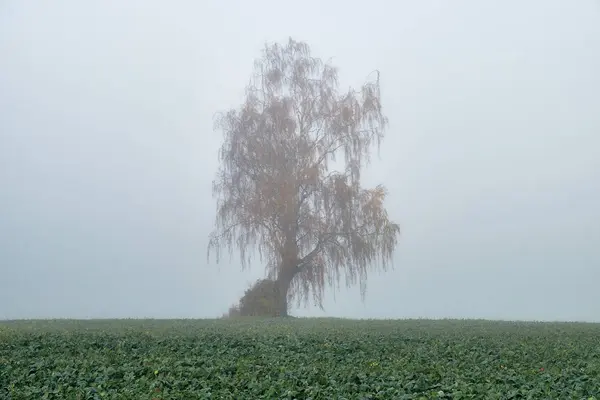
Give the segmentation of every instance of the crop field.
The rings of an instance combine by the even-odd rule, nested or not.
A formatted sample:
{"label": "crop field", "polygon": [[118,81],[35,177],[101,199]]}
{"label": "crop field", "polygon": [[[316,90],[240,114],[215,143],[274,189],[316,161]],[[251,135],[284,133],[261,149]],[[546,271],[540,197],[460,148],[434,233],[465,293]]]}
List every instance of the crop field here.
{"label": "crop field", "polygon": [[94,320],[10,321],[0,322],[0,399],[149,399],[479,399],[600,399],[600,324],[568,323],[528,323],[461,320],[373,320],[299,319],[176,320]]}

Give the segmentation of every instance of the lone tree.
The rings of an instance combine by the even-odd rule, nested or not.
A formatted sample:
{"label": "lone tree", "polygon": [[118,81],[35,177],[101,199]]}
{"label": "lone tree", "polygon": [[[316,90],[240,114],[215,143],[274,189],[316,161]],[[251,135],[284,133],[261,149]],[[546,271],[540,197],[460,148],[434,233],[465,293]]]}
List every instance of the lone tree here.
{"label": "lone tree", "polygon": [[[311,56],[309,45],[289,39],[287,44],[266,45],[262,57],[256,60],[253,76],[246,90],[245,102],[238,108],[220,114],[215,127],[225,135],[219,154],[220,167],[213,183],[213,194],[217,200],[216,230],[211,233],[208,248],[208,257],[213,249],[218,263],[222,249],[239,253],[243,268],[249,266],[254,251],[258,250],[261,262],[265,263],[266,275],[277,282],[280,310],[279,315],[287,316],[289,300],[296,299],[299,305],[308,303],[311,297],[321,309],[325,286],[339,287],[342,277],[348,287],[359,283],[364,301],[368,270],[387,270],[398,240],[399,226],[390,220],[384,206],[386,191],[382,185],[369,190],[360,187],[361,171],[370,160],[369,153],[374,144],[379,148],[387,123],[382,111],[378,71],[375,81],[364,84],[359,91],[338,92],[337,68]],[[329,166],[341,152],[344,157],[338,170],[330,170]]]}

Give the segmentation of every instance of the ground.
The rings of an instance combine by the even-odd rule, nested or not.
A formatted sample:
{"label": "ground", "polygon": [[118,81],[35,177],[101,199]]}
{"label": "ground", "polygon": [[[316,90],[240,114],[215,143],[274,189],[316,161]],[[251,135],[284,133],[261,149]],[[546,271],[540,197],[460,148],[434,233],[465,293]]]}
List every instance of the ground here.
{"label": "ground", "polygon": [[464,320],[374,320],[364,321],[333,319],[248,319],[227,320],[190,320],[10,321],[0,322],[0,399],[7,399],[265,399],[592,399],[600,399],[600,324],[499,322]]}

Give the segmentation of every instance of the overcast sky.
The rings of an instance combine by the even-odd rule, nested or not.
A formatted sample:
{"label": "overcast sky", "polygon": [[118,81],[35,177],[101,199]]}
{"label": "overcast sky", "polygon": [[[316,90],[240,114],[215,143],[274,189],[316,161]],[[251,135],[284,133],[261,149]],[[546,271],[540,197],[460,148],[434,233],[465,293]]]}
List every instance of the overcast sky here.
{"label": "overcast sky", "polygon": [[339,66],[342,89],[363,83],[374,69],[380,69],[384,107],[391,123],[379,158],[375,157],[363,183],[368,187],[382,182],[389,190],[388,210],[403,230],[392,273],[371,276],[364,304],[357,288],[329,293],[324,312],[314,307],[290,310],[294,315],[369,318],[437,317],[600,321],[600,2],[594,0],[430,1],[168,1],[0,1],[0,318],[95,317],[219,317],[264,270],[258,259],[251,270],[241,272],[238,262],[206,262],[206,244],[216,213],[211,191],[222,136],[213,130],[213,114],[240,104],[254,63],[266,41],[286,41],[289,36],[308,43],[315,54]]}

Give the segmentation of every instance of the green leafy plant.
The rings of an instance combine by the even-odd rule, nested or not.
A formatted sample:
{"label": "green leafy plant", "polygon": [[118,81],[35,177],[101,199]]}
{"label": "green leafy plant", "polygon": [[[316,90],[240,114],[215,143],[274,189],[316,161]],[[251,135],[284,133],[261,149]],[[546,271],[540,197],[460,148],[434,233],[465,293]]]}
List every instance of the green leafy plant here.
{"label": "green leafy plant", "polygon": [[520,323],[446,320],[442,321],[410,320],[402,321],[319,319],[241,318],[226,320],[204,320],[34,321],[0,322],[0,399],[22,400],[39,399],[149,399],[343,399],[596,399],[600,397],[600,325],[577,323]]}

